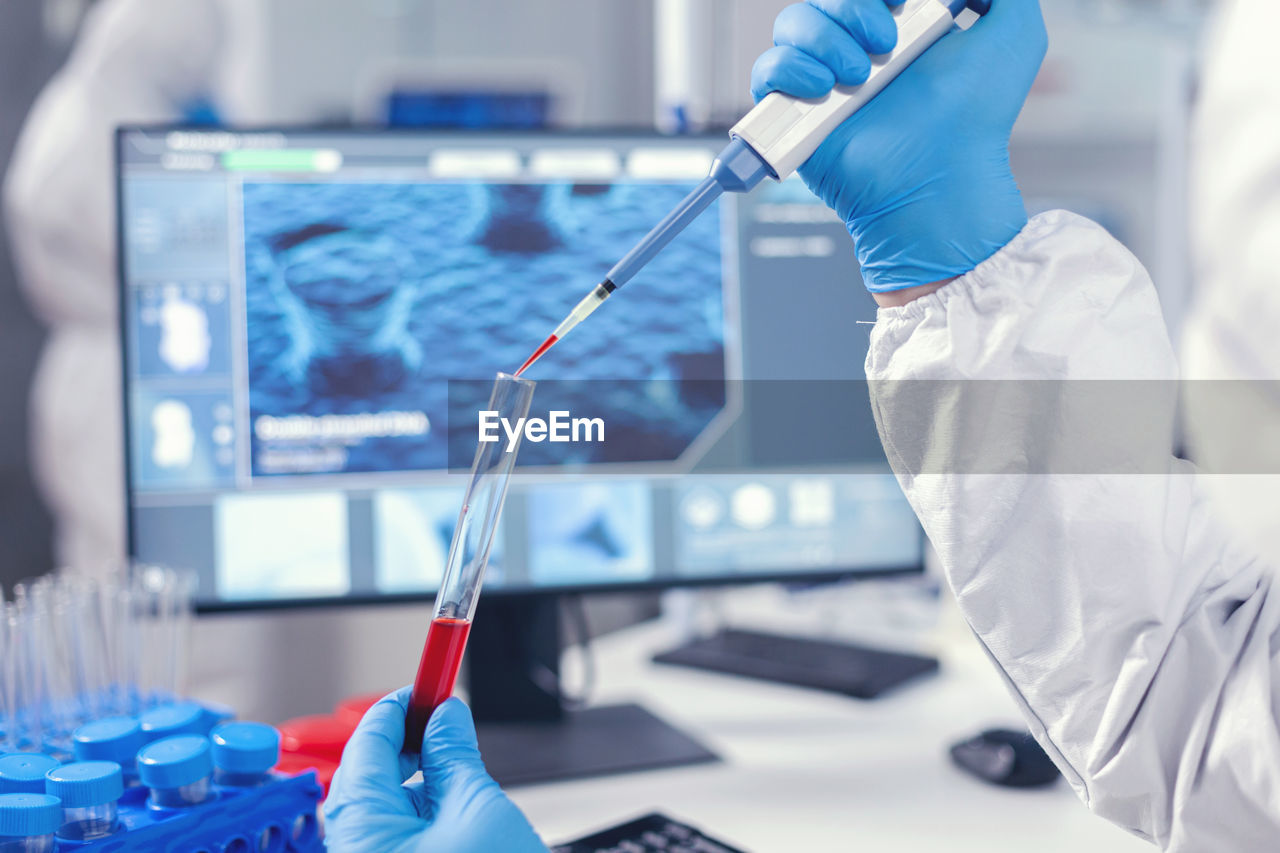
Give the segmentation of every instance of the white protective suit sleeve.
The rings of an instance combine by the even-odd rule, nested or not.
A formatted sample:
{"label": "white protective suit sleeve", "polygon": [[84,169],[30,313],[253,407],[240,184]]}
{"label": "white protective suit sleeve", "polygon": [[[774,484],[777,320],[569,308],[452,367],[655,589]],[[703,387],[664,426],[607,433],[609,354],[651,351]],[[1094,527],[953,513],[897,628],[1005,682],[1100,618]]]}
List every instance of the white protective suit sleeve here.
{"label": "white protective suit sleeve", "polygon": [[[1280,835],[1280,732],[1277,728],[1276,650],[1280,643],[1280,600],[1272,571],[1234,545],[1209,506],[1197,478],[1169,448],[1166,474],[1037,474],[899,473],[900,480],[940,557],[963,614],[1010,686],[1036,735],[1084,801],[1097,813],[1173,851],[1251,851],[1274,848]],[[1010,245],[966,276],[909,305],[880,311],[867,363],[876,416],[891,462],[897,445],[947,426],[895,408],[885,388],[897,380],[1077,380],[1104,379],[1173,380],[1177,370],[1153,284],[1137,260],[1099,226],[1072,214],[1057,212],[1036,217]],[[1030,447],[1043,437],[1005,434],[1001,440]]]}

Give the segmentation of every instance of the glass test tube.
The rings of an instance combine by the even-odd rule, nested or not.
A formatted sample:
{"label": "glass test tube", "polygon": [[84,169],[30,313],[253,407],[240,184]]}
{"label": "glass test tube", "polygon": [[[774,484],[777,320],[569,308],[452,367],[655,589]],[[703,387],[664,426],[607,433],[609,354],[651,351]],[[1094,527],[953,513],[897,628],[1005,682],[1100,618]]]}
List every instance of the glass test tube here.
{"label": "glass test tube", "polygon": [[[456,526],[408,708],[404,749],[408,752],[419,752],[426,725],[433,710],[451,695],[455,683],[519,447],[519,433],[512,445],[504,441],[479,443],[459,518]],[[499,372],[487,409],[513,425],[528,416],[536,383]]]}
{"label": "glass test tube", "polygon": [[194,584],[190,573],[156,566],[140,566],[135,568],[131,581],[130,594],[133,606],[134,630],[139,641],[137,666],[139,698],[144,708],[173,701],[184,692],[185,660],[190,625]]}
{"label": "glass test tube", "polygon": [[18,656],[14,638],[16,631],[12,623],[14,618],[10,604],[6,603],[0,594],[0,752],[6,753],[15,752],[19,749],[18,689],[17,662]]}
{"label": "glass test tube", "polygon": [[43,606],[45,599],[42,594],[35,594],[39,581],[23,582],[15,585],[15,600],[11,606],[10,634],[11,652],[14,656],[15,693],[17,697],[17,706],[14,712],[14,726],[13,745],[20,749],[42,750],[45,746],[48,708],[48,680],[45,627],[47,619]]}

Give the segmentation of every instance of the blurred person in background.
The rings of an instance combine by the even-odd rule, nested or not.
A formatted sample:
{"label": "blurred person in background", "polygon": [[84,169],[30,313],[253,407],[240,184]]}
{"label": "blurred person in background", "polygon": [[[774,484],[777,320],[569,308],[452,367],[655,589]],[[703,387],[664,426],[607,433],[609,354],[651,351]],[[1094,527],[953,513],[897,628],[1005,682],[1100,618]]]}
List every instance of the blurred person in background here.
{"label": "blurred person in background", "polygon": [[215,115],[238,121],[261,120],[248,74],[253,64],[241,60],[261,34],[260,11],[252,0],[188,0],[179,4],[149,0],[101,0],[89,12],[68,61],[39,96],[26,121],[3,185],[4,212],[19,278],[37,315],[50,329],[34,383],[31,402],[32,468],[56,522],[56,557],[62,564],[84,568],[102,565],[125,556],[124,492],[113,154],[114,130],[119,124],[211,120]]}

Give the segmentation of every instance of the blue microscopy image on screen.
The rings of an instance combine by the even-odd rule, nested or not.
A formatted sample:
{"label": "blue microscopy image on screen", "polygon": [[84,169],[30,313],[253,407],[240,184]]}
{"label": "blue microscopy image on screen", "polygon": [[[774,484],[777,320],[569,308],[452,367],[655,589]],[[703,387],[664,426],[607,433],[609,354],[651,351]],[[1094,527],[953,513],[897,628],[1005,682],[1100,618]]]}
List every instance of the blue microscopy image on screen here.
{"label": "blue microscopy image on screen", "polygon": [[[448,379],[490,379],[497,371],[513,371],[615,261],[686,194],[689,185],[620,184],[561,184],[395,183],[248,183],[243,187],[248,362],[254,475],[430,470],[447,467]],[[701,217],[631,285],[626,305],[606,305],[539,365],[534,379],[724,380],[725,328],[719,209]],[[659,423],[671,440],[655,444],[673,459],[698,436],[723,405],[723,395],[672,395]],[[622,430],[646,409],[623,396],[603,416]],[[579,461],[638,461],[604,456]]]}

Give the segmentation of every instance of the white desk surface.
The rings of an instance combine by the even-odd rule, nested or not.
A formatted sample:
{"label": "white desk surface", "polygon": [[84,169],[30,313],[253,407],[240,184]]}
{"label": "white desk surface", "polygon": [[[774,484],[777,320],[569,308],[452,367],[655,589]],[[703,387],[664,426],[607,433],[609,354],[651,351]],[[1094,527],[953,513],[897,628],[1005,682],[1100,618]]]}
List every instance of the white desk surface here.
{"label": "white desk surface", "polygon": [[1089,813],[1063,782],[1048,790],[1019,791],[987,786],[953,767],[947,754],[948,745],[985,727],[1016,724],[1016,710],[1003,685],[971,637],[956,629],[943,645],[943,673],[878,700],[865,702],[833,695],[650,663],[651,653],[675,646],[678,636],[671,623],[659,621],[603,638],[594,646],[599,677],[592,704],[636,701],[709,746],[724,759],[721,763],[513,789],[511,794],[549,844],[564,841],[653,810],[665,812],[752,853],[816,853],[820,851],[936,851],[986,853],[1134,853],[1155,849]]}

